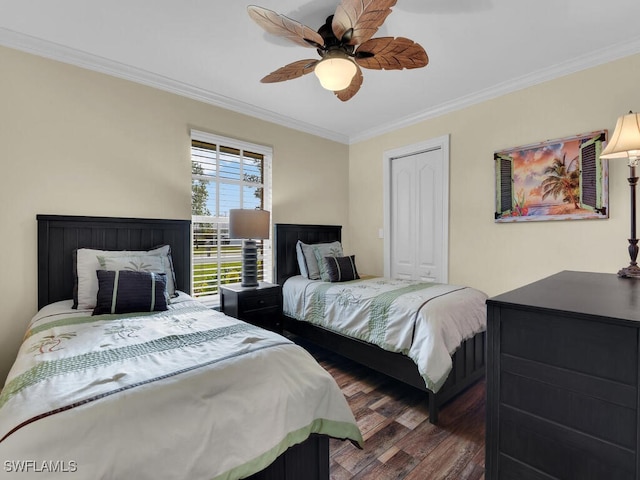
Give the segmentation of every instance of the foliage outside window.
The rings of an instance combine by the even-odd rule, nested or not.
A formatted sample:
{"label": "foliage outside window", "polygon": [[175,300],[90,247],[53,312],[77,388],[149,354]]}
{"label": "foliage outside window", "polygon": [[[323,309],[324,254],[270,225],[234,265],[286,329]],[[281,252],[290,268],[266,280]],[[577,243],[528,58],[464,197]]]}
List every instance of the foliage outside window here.
{"label": "foliage outside window", "polygon": [[[271,150],[266,147],[242,142],[201,132],[192,131],[191,157],[192,163],[192,265],[193,296],[206,303],[218,304],[220,285],[241,282],[241,252],[242,240],[228,238],[229,210],[236,208],[271,210]],[[271,281],[271,240],[258,241],[258,254],[259,280]]]}

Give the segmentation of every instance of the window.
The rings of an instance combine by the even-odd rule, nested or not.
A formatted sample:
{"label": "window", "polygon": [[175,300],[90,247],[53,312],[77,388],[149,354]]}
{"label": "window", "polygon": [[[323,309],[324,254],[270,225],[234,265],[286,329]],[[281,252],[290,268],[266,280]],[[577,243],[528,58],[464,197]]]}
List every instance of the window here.
{"label": "window", "polygon": [[[192,188],[192,289],[194,297],[208,304],[217,304],[219,300],[219,289],[221,285],[241,282],[241,254],[242,240],[230,239],[228,233],[229,209],[239,208],[271,210],[271,164],[272,152],[270,148],[191,130]],[[271,281],[271,240],[257,241],[259,252],[258,263],[260,280]]]}

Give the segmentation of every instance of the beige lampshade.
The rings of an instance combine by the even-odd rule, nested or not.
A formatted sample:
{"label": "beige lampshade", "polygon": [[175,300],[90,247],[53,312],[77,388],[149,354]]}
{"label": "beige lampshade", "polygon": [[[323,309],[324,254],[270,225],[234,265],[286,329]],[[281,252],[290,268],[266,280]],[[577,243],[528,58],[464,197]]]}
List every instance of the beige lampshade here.
{"label": "beige lampshade", "polygon": [[269,238],[270,222],[270,211],[255,209],[230,209],[229,214],[229,237],[232,239],[265,239]]}
{"label": "beige lampshade", "polygon": [[612,137],[607,146],[601,154],[600,158],[610,159],[623,158],[637,159],[640,155],[640,113],[629,113],[629,114],[619,117]]}

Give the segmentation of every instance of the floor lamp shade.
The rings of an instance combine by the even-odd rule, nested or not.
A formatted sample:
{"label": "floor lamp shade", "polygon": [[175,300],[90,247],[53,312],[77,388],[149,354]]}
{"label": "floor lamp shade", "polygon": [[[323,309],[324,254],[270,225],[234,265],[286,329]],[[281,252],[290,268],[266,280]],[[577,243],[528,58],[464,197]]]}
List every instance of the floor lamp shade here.
{"label": "floor lamp shade", "polygon": [[229,238],[234,239],[243,239],[242,256],[242,287],[255,287],[259,285],[257,263],[258,252],[255,240],[269,238],[270,224],[270,212],[257,209],[253,210],[249,209],[231,209],[229,212]]}
{"label": "floor lamp shade", "polygon": [[629,266],[621,269],[618,273],[619,277],[630,278],[640,278],[640,268],[637,263],[638,249],[638,240],[636,234],[636,188],[638,181],[638,177],[636,171],[640,157],[640,114],[629,112],[629,114],[620,117],[617,122],[613,135],[607,146],[600,155],[600,158],[610,159],[627,158],[630,171],[628,181],[630,186],[631,212],[631,223],[629,243],[628,249],[630,258],[630,262]]}
{"label": "floor lamp shade", "polygon": [[629,159],[630,166],[640,158],[640,113],[634,113],[630,112],[629,114],[619,117],[613,134],[611,139],[599,157],[607,159],[624,158]]}

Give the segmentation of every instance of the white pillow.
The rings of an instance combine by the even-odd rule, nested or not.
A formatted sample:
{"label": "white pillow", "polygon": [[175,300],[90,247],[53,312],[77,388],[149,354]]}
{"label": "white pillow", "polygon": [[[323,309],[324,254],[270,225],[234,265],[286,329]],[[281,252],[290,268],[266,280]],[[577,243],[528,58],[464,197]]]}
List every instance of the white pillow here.
{"label": "white pillow", "polygon": [[[299,241],[299,242],[307,272],[306,278],[314,280],[321,279],[320,269],[315,252],[317,251],[321,259],[326,256],[340,257],[344,255],[340,241],[336,241],[328,243],[323,243],[307,245]],[[300,259],[298,256],[298,260],[300,264]]]}
{"label": "white pillow", "polygon": [[[138,262],[143,257],[150,257],[148,263],[157,269],[161,266],[161,270],[147,270],[156,273],[167,273],[167,294],[171,297],[175,297],[175,278],[169,244],[149,251],[108,251],[82,248],[77,250],[76,255],[77,297],[77,309],[95,309],[98,287],[97,270],[115,269],[106,267],[108,261],[112,266],[116,265],[114,258],[123,259],[121,265],[125,264],[134,256]],[[105,267],[101,266],[99,257],[101,257]]]}

